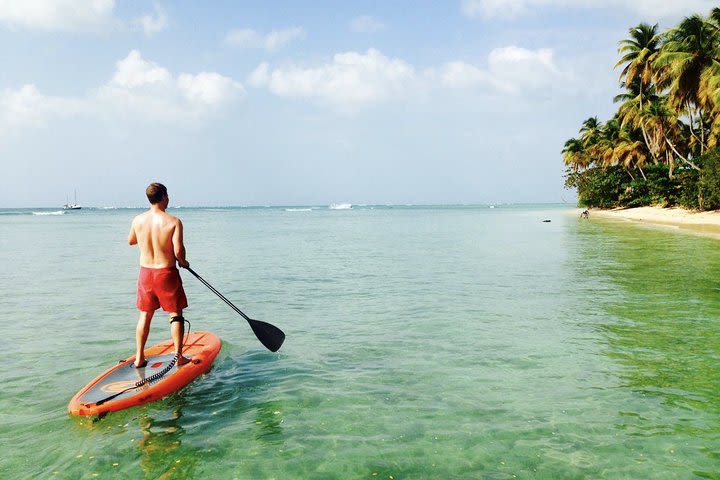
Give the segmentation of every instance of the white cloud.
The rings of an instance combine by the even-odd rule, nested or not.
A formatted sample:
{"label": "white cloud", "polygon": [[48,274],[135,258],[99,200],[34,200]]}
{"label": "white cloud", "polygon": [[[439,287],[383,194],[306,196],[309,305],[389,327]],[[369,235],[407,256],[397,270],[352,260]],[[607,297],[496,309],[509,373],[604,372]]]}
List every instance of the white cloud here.
{"label": "white cloud", "polygon": [[417,81],[413,66],[399,59],[390,59],[374,49],[369,49],[366,53],[348,52],[334,55],[333,62],[313,67],[304,67],[292,66],[270,70],[269,65],[264,63],[257,67],[248,78],[248,83],[256,88],[265,87],[277,96],[288,97],[312,98],[321,100],[341,109],[354,109],[363,105],[396,96],[401,96]]}
{"label": "white cloud", "polygon": [[151,14],[147,14],[139,18],[135,19],[133,23],[142,27],[145,35],[149,37],[164,30],[168,25],[168,20],[165,12],[158,4],[154,4],[155,15]]}
{"label": "white cloud", "polygon": [[551,89],[572,75],[561,71],[555,63],[552,49],[531,50],[515,46],[508,46],[492,50],[487,59],[487,66],[483,67],[459,60],[448,62],[438,67],[428,68],[418,75],[414,66],[400,59],[390,59],[373,48],[364,53],[351,52],[336,54],[331,62],[315,66],[288,66],[273,68],[267,63],[260,64],[247,78],[247,84],[256,88],[266,88],[279,97],[317,99],[341,110],[354,111],[366,105],[397,98],[407,98],[416,94],[427,94],[440,89],[458,90],[469,89],[493,95],[515,95],[534,94]]}
{"label": "white cloud", "polygon": [[301,27],[295,27],[283,30],[274,30],[266,35],[261,34],[252,29],[242,29],[234,30],[227,34],[224,41],[228,45],[241,48],[256,49],[264,49],[268,51],[275,51],[281,49],[293,40],[305,37],[305,30]]}
{"label": "white cloud", "polygon": [[490,73],[463,61],[453,61],[445,64],[441,67],[439,73],[441,85],[454,89],[471,88],[480,87],[502,89],[502,85],[497,83]]}
{"label": "white cloud", "polygon": [[197,74],[181,73],[176,78],[166,69],[153,62],[144,60],[138,50],[132,50],[125,59],[116,62],[116,71],[109,83],[99,89],[96,98],[99,104],[103,106],[108,105],[111,112],[175,122],[193,121],[245,95],[245,91],[242,85],[228,77],[223,76],[215,72],[201,72]]}
{"label": "white cloud", "polygon": [[257,88],[263,88],[268,86],[270,82],[269,64],[267,62],[263,62],[249,75],[246,81],[248,85]]}
{"label": "white cloud", "polygon": [[166,86],[170,83],[172,79],[169,71],[150,61],[143,60],[139,51],[133,49],[126,58],[116,62],[116,70],[110,84],[117,87],[130,89],[143,86],[154,85]]}
{"label": "white cloud", "polygon": [[187,74],[181,74],[178,78],[177,83],[177,87],[180,93],[190,102],[194,104],[199,104],[207,106],[220,106],[225,102],[231,100],[237,96],[244,94],[244,90],[241,85],[229,78],[214,72],[201,72],[197,75]]}
{"label": "white cloud", "polygon": [[68,116],[78,112],[81,103],[75,100],[56,97],[49,97],[41,94],[35,85],[27,84],[16,90],[6,89],[0,92],[0,130],[23,128],[40,128],[46,126],[48,118],[55,116]]}
{"label": "white cloud", "polygon": [[636,0],[632,1],[622,0],[463,0],[461,4],[461,11],[468,17],[482,17],[486,18],[503,17],[510,18],[529,13],[533,10],[545,7],[566,8],[574,8],[607,9],[615,11],[627,11],[648,17],[648,21],[654,21],[658,19],[686,15],[693,13],[707,14],[711,8],[717,6],[715,0],[684,0],[680,1],[660,0]]}
{"label": "white cloud", "polygon": [[571,76],[562,72],[555,63],[552,50],[546,49],[530,50],[515,46],[508,46],[492,50],[488,56],[487,63],[487,69],[462,61],[455,61],[446,63],[436,72],[432,70],[426,73],[431,77],[439,77],[440,84],[445,88],[458,89],[474,89],[492,93],[519,95],[547,90],[552,88],[564,79]]}
{"label": "white cloud", "polygon": [[372,33],[383,30],[387,28],[385,24],[374,18],[370,16],[366,15],[362,15],[357,17],[353,19],[351,23],[351,27],[352,31],[360,33]]}
{"label": "white cloud", "polygon": [[0,22],[4,23],[13,28],[24,28],[48,31],[92,31],[101,29],[113,23],[114,0],[0,0]]}
{"label": "white cloud", "polygon": [[552,50],[548,49],[530,50],[514,46],[493,49],[488,57],[488,65],[491,75],[510,92],[519,93],[525,90],[540,90],[552,86],[561,75],[554,63]]}
{"label": "white cloud", "polygon": [[171,124],[198,124],[219,109],[243,97],[246,92],[241,84],[216,72],[181,73],[175,77],[165,68],[142,58],[140,52],[133,50],[123,59],[116,63],[116,69],[111,79],[104,85],[81,97],[53,97],[42,94],[35,85],[25,85],[18,89],[6,89],[0,92],[0,138],[12,132],[30,128],[43,128],[58,118],[79,116],[132,122],[159,121]]}
{"label": "white cloud", "polygon": [[511,17],[526,13],[528,8],[527,4],[533,0],[463,0],[461,8],[464,15],[471,18],[478,17],[485,17],[487,18],[499,16],[504,17]]}

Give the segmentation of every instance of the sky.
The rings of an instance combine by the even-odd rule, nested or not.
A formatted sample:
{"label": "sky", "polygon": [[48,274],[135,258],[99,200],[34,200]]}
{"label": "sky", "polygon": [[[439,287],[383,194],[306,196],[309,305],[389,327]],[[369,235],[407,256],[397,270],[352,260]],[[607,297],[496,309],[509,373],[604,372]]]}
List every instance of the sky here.
{"label": "sky", "polygon": [[146,206],[145,187],[155,180],[167,185],[173,206],[381,204],[576,203],[576,194],[564,188],[562,147],[588,117],[610,118],[616,108],[611,99],[618,93],[617,45],[638,22],[657,23],[663,31],[693,13],[707,14],[716,2],[705,0],[508,0],[288,1],[0,0],[0,208],[61,206],[68,198],[86,206]]}

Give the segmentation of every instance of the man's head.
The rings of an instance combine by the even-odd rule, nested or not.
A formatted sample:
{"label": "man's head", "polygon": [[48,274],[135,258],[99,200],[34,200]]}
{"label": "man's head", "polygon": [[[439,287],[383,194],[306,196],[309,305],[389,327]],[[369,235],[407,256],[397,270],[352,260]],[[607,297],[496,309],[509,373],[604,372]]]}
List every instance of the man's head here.
{"label": "man's head", "polygon": [[151,183],[146,190],[146,194],[148,199],[150,203],[154,205],[160,203],[167,195],[167,191],[166,187],[162,184],[158,183]]}

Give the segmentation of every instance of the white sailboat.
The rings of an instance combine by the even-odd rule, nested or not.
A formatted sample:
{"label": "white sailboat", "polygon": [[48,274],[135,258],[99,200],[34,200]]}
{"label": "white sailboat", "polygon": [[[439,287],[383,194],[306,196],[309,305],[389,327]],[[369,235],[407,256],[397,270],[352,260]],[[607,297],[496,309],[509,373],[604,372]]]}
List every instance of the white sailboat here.
{"label": "white sailboat", "polygon": [[78,203],[77,205],[77,194],[75,189],[75,194],[74,203],[69,203],[69,202],[66,195],[66,204],[63,206],[64,210],[78,210],[82,208]]}

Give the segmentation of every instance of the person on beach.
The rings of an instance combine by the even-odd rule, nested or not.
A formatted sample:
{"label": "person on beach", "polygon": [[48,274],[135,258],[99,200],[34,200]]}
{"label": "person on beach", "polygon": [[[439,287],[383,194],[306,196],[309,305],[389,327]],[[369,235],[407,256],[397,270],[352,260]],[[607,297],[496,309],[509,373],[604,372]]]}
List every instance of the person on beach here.
{"label": "person on beach", "polygon": [[178,366],[188,363],[189,359],[182,356],[182,344],[184,332],[184,320],[182,312],[188,305],[181,278],[175,263],[184,268],[189,267],[183,240],[183,224],[178,218],[166,213],[169,199],[166,187],[159,183],[151,183],[145,191],[150,204],[149,210],[136,216],[133,220],[128,238],[129,245],[138,245],[140,252],[140,268],[137,287],[137,307],[140,311],[136,332],[136,345],[135,368],[141,368],[147,366],[144,351],[154,313],[160,307],[169,314],[171,334],[174,344]]}

